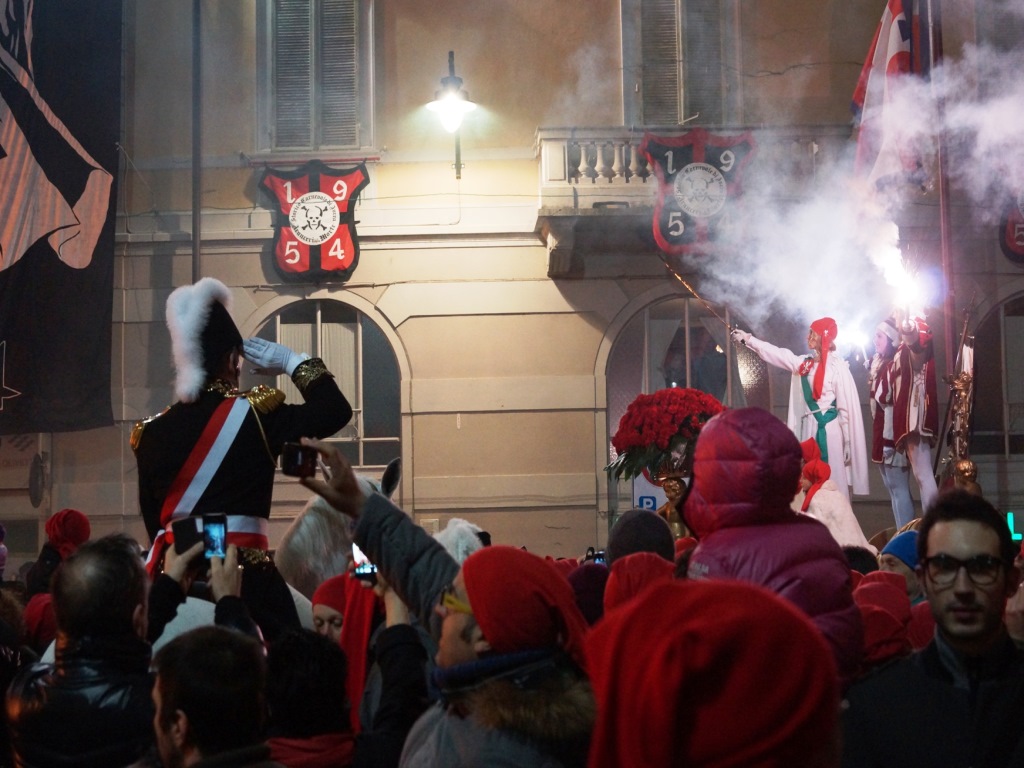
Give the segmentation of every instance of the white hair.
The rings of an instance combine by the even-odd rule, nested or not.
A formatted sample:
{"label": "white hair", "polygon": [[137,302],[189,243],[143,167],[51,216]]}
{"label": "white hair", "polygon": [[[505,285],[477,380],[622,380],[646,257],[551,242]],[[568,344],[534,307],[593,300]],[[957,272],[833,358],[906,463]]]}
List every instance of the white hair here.
{"label": "white hair", "polygon": [[355,523],[332,507],[320,496],[313,496],[287,530],[275,552],[274,559],[278,570],[287,583],[310,600],[315,590],[323,581],[346,572],[352,559],[352,534]]}

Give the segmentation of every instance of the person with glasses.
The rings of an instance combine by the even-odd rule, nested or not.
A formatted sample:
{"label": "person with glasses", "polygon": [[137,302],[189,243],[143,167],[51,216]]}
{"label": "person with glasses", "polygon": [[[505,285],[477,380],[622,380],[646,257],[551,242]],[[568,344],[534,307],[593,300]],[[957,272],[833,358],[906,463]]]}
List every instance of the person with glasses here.
{"label": "person with glasses", "polygon": [[330,470],[329,479],[303,478],[299,482],[324,498],[338,511],[356,520],[353,539],[404,602],[439,641],[434,678],[442,699],[419,717],[406,738],[399,766],[450,768],[485,766],[585,766],[596,713],[593,692],[584,670],[583,641],[588,628],[568,580],[543,558],[515,547],[495,545],[476,550],[460,565],[446,549],[389,500],[359,483],[346,459],[335,446],[303,437],[302,443],[317,448]]}
{"label": "person with glasses", "polygon": [[927,511],[918,530],[916,571],[936,623],[934,638],[924,649],[881,669],[851,687],[844,713],[844,768],[880,766],[1024,766],[1024,728],[1020,728],[1024,704],[1024,652],[1012,640],[1004,620],[1004,607],[1020,586],[1021,572],[1013,563],[1017,549],[1004,516],[983,498],[958,489],[939,495]]}
{"label": "person with glasses", "polygon": [[897,534],[884,546],[879,556],[879,569],[900,575],[905,581],[907,594],[912,606],[924,602],[926,598],[923,591],[921,580],[916,568],[918,560],[917,550],[918,532],[914,530],[908,530]]}

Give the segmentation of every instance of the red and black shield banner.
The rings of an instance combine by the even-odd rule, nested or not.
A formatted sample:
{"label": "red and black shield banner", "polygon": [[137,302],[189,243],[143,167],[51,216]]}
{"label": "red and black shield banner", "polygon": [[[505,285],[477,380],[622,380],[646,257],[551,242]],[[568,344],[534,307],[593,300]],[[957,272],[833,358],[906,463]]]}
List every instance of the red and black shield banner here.
{"label": "red and black shield banner", "polygon": [[358,263],[359,245],[355,230],[354,209],[359,192],[370,182],[365,164],[347,168],[332,168],[315,159],[292,171],[283,171],[267,168],[259,184],[274,196],[277,222],[274,244],[275,266],[286,280],[348,280]]}
{"label": "red and black shield banner", "polygon": [[659,190],[654,215],[653,227],[655,240],[664,252],[676,255],[713,252],[717,230],[739,193],[741,172],[755,154],[755,141],[750,133],[734,136],[715,135],[699,128],[677,137],[662,137],[646,134],[640,149],[654,170],[659,183]]}
{"label": "red and black shield banner", "polygon": [[1017,193],[1016,198],[1007,204],[1000,222],[999,233],[999,240],[1000,246],[1005,256],[1016,264],[1024,265],[1024,188]]}

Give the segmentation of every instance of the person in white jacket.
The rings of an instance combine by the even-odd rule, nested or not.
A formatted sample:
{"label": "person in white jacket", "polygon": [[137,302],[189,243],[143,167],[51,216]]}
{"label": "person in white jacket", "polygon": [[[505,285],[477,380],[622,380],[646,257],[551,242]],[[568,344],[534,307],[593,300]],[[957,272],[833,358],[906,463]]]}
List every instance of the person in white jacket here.
{"label": "person in white jacket", "polygon": [[861,405],[853,377],[845,360],[834,354],[837,326],[833,318],[823,317],[811,323],[807,341],[811,355],[799,355],[789,350],[775,346],[739,329],[731,331],[733,340],[746,346],[769,364],[792,372],[788,425],[800,441],[814,437],[819,446],[822,458],[830,467],[832,478],[840,492],[849,498],[851,486],[854,494],[865,495],[869,492],[868,463]]}
{"label": "person in white jacket", "polygon": [[854,546],[866,549],[877,556],[877,549],[869,543],[854,513],[849,501],[838,489],[835,483],[830,479],[831,471],[829,465],[818,459],[813,459],[805,463],[801,476],[800,486],[804,494],[801,501],[799,495],[793,504],[797,510],[816,519],[827,527],[835,540],[842,547]]}

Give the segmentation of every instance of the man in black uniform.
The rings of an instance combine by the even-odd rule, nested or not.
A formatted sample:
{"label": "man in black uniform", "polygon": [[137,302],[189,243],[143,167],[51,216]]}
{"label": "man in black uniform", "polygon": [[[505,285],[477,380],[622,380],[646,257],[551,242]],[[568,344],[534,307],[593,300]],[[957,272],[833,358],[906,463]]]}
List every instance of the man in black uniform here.
{"label": "man in black uniform", "polygon": [[[158,571],[163,552],[172,542],[171,522],[186,517],[220,512],[227,515],[227,543],[239,546],[239,561],[247,565],[242,594],[269,641],[276,632],[272,616],[264,616],[268,600],[274,611],[284,611],[290,625],[295,610],[286,587],[267,555],[267,529],[276,465],[284,443],[305,436],[323,438],[334,434],[350,421],[353,410],[321,360],[296,353],[284,346],[256,338],[243,341],[230,315],[230,291],[215,278],[202,278],[195,285],[179,287],[168,297],[167,314],[177,375],[174,389],[179,400],[159,415],[136,424],[130,440],[138,465],[140,509],[153,544],[147,566],[152,574]],[[243,357],[269,375],[288,373],[304,397],[304,404],[285,404],[283,392],[261,385],[242,393],[238,389],[240,365]]]}

